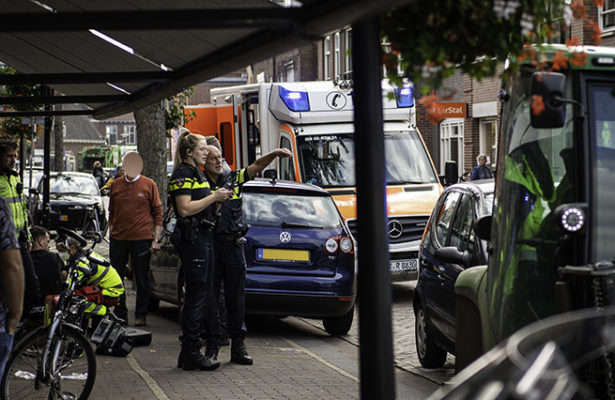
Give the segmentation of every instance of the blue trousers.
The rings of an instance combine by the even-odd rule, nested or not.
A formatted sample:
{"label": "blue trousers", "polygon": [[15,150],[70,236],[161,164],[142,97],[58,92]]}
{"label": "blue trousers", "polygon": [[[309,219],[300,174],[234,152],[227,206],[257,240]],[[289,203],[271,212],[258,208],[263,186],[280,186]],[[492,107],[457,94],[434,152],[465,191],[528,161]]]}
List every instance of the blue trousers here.
{"label": "blue trousers", "polygon": [[1,332],[0,335],[0,377],[2,377],[4,372],[5,366],[11,352],[14,338],[14,334],[9,334],[5,332]]}

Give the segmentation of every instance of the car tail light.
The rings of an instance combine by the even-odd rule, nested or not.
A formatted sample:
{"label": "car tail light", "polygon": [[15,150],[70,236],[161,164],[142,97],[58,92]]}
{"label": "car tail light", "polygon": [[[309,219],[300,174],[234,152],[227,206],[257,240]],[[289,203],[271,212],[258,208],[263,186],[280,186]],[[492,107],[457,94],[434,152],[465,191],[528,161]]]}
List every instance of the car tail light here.
{"label": "car tail light", "polygon": [[353,253],[353,243],[351,238],[342,234],[341,236],[335,236],[331,237],[327,240],[325,244],[325,248],[326,252],[331,253],[337,253],[339,252],[347,254],[348,253]]}
{"label": "car tail light", "polygon": [[326,241],[325,246],[325,250],[329,253],[335,253],[338,249],[338,237],[331,237]]}

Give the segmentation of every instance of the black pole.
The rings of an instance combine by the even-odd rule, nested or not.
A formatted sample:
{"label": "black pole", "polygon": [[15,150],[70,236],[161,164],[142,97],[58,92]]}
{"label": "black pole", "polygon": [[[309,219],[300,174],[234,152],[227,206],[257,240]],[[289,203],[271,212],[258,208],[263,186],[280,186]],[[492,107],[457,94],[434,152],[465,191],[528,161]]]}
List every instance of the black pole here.
{"label": "black pole", "polygon": [[352,24],[353,43],[354,91],[353,95],[355,124],[357,193],[358,210],[359,264],[358,286],[360,295],[359,302],[360,372],[361,380],[361,399],[395,399],[395,385],[393,361],[392,328],[391,306],[392,302],[391,281],[389,269],[388,244],[386,232],[386,185],[384,163],[384,146],[381,79],[381,61],[378,17],[371,17]]}
{"label": "black pole", "polygon": [[20,133],[19,146],[19,152],[18,157],[19,155],[20,171],[19,169],[20,182],[24,183],[24,171],[26,167],[25,150],[24,152],[25,147],[25,143],[24,132]]}
{"label": "black pole", "polygon": [[[43,168],[44,168],[43,191],[43,213],[45,220],[45,226],[49,223],[48,219],[49,215],[49,205],[50,187],[49,185],[50,169],[51,135],[52,119],[49,115],[44,118],[44,163]],[[53,92],[48,86],[43,89],[47,96],[51,96]],[[52,107],[49,103],[44,106],[46,112],[51,111]]]}

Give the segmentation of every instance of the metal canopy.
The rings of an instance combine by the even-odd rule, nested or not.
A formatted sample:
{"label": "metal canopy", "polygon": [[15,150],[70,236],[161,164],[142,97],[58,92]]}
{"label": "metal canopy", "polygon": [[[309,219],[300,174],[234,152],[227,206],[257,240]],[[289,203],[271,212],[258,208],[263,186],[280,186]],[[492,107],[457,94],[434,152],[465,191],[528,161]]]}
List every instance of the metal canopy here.
{"label": "metal canopy", "polygon": [[[249,0],[109,0],[100,3],[87,0],[0,0],[0,61],[17,69],[21,74],[0,76],[0,84],[46,84],[63,94],[61,99],[52,100],[48,98],[28,99],[3,98],[0,105],[22,103],[85,103],[95,119],[105,119],[130,112],[175,94],[188,87],[313,41],[325,34],[364,17],[393,8],[409,0],[302,0],[300,7],[286,8],[277,5],[285,1]],[[103,34],[122,45],[115,45],[104,39]],[[54,115],[53,110],[44,115]]]}

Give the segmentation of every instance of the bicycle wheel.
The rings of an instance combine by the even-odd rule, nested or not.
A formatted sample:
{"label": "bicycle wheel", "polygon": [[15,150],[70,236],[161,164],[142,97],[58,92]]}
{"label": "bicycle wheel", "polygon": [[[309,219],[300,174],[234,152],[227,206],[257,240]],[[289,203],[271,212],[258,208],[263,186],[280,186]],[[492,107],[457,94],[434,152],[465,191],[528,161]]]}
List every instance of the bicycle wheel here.
{"label": "bicycle wheel", "polygon": [[34,331],[23,339],[13,351],[7,363],[5,372],[0,385],[0,399],[5,400],[34,399],[67,399],[84,400],[88,398],[93,387],[96,373],[96,363],[94,351],[86,338],[79,332],[69,327],[60,327],[47,356],[47,378],[39,369],[49,328],[43,327]]}

